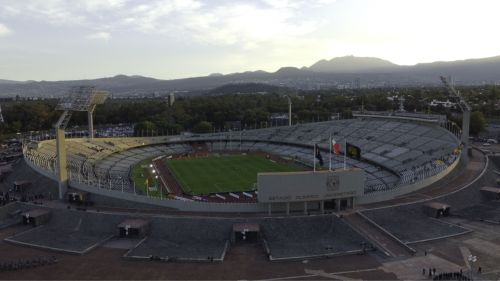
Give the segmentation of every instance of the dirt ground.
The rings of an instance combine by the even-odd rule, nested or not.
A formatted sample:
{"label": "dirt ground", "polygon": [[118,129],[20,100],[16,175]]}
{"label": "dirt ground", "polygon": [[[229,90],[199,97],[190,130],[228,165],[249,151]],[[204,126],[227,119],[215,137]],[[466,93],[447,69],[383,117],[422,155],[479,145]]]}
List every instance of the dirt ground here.
{"label": "dirt ground", "polygon": [[[336,257],[329,259],[288,262],[269,262],[266,258],[263,250],[259,244],[240,244],[231,248],[223,263],[182,263],[142,260],[129,260],[122,258],[127,250],[108,248],[104,245],[83,256],[57,253],[9,244],[2,241],[0,245],[0,261],[12,260],[42,256],[56,256],[59,263],[40,267],[0,273],[0,279],[42,279],[46,280],[53,279],[63,280],[90,279],[138,280],[181,279],[215,280],[270,279],[279,278],[296,279],[330,279],[321,276],[322,272],[332,273],[337,272],[357,278],[382,280],[395,279],[395,275],[376,269],[382,265],[374,255],[368,255]],[[12,233],[12,230],[2,231],[2,236]]]}

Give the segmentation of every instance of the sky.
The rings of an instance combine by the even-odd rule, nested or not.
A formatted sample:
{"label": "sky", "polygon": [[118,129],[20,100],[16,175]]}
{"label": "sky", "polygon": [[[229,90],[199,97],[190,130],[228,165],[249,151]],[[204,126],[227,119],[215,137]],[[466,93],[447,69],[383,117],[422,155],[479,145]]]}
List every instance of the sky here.
{"label": "sky", "polygon": [[226,73],[260,70],[273,72],[284,66],[309,66],[319,60],[349,55],[382,58],[401,65],[412,65],[417,63],[487,57],[500,55],[500,36],[498,36],[500,1],[494,0],[257,0],[250,1],[234,0],[0,0],[0,79],[23,80],[66,80],[108,77],[119,74],[148,76],[160,79],[170,79],[208,75],[212,73]]}

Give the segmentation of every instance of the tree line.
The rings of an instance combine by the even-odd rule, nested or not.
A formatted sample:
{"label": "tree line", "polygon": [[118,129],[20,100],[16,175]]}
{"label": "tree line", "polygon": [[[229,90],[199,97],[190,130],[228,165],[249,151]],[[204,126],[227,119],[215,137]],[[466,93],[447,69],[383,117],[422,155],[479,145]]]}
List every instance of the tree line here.
{"label": "tree line", "polygon": [[[396,89],[323,90],[313,91],[277,91],[266,94],[229,94],[213,96],[177,97],[174,104],[170,107],[165,98],[145,99],[108,99],[104,104],[96,106],[94,124],[111,124],[128,123],[135,124],[136,132],[153,130],[175,134],[185,131],[191,131],[199,133],[228,129],[227,121],[239,121],[242,129],[267,127],[272,113],[288,113],[288,103],[283,94],[291,96],[292,106],[292,123],[325,121],[337,116],[347,118],[352,116],[352,111],[361,110],[386,111],[397,110],[399,106],[398,96],[404,96],[405,110],[410,111],[445,114],[460,125],[461,120],[456,110],[439,107],[429,107],[429,102],[434,99],[445,100],[449,97],[445,88],[400,88]],[[62,112],[54,110],[58,102],[54,99],[32,101],[21,100],[2,103],[2,111],[5,122],[0,125],[0,137],[19,132],[50,130]],[[477,113],[473,113],[475,119],[493,118],[500,115],[497,103],[500,99],[500,90],[492,86],[485,87],[465,87],[459,89]],[[87,126],[87,117],[85,112],[74,112],[68,127]],[[470,129],[475,133],[481,130],[474,121]]]}

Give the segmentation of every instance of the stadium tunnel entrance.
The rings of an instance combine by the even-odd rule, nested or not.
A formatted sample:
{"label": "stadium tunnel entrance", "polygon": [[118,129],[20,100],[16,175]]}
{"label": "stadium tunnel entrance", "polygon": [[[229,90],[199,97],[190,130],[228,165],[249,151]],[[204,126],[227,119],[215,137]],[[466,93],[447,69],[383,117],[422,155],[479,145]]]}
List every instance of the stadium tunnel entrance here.
{"label": "stadium tunnel entrance", "polygon": [[354,200],[353,196],[348,198],[341,198],[337,199],[325,200],[323,204],[324,206],[324,211],[341,211],[349,209],[352,209],[354,206]]}
{"label": "stadium tunnel entrance", "polygon": [[151,223],[149,220],[139,219],[129,219],[122,222],[118,225],[118,234],[120,238],[142,238],[148,235],[150,231],[151,225],[150,227]]}
{"label": "stadium tunnel entrance", "polygon": [[51,211],[47,209],[35,209],[29,211],[22,214],[22,223],[26,225],[31,225],[34,227],[42,225],[48,223],[51,217]]}
{"label": "stadium tunnel entrance", "polygon": [[450,214],[450,207],[452,206],[443,203],[437,202],[428,202],[423,205],[424,211],[428,216],[436,218],[449,216]]}
{"label": "stadium tunnel entrance", "polygon": [[[482,195],[484,199],[489,200],[500,200],[500,188],[494,187],[490,187],[486,186],[481,188]],[[497,183],[500,182],[500,179],[497,179]]]}
{"label": "stadium tunnel entrance", "polygon": [[270,216],[274,213],[283,213],[283,210],[286,215],[302,213],[306,215],[313,213],[318,213],[323,214],[329,212],[337,212],[355,208],[355,197],[346,197],[344,198],[340,198],[324,200],[316,201],[289,202],[273,203],[268,203],[268,215]]}
{"label": "stadium tunnel entrance", "polygon": [[256,223],[237,223],[239,224],[234,224],[233,227],[231,237],[231,242],[234,244],[238,242],[247,242],[252,243],[259,242],[261,238],[260,229],[260,225]]}
{"label": "stadium tunnel entrance", "polygon": [[84,205],[89,206],[87,205],[92,205],[92,203],[90,199],[91,197],[91,193],[82,191],[70,191],[66,193],[66,196],[68,203],[73,203],[79,205]]}

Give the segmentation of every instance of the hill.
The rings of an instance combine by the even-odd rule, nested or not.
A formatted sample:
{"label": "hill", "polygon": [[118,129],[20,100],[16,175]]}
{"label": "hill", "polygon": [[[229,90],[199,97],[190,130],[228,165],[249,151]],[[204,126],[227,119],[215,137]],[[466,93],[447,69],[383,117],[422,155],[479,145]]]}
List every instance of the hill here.
{"label": "hill", "polygon": [[260,83],[238,83],[236,84],[229,84],[221,86],[209,91],[208,94],[214,95],[237,94],[262,93],[266,93],[279,92],[280,87],[272,85]]}
{"label": "hill", "polygon": [[0,79],[0,84],[16,84],[23,83],[23,82],[11,80]]}
{"label": "hill", "polygon": [[308,68],[308,70],[318,72],[351,73],[358,73],[379,71],[396,70],[399,66],[389,61],[371,57],[362,57],[346,56],[344,57],[340,57],[334,58],[330,60],[321,60],[315,63]]}
{"label": "hill", "polygon": [[[250,71],[223,75],[218,73],[207,76],[168,80],[162,80],[148,77],[119,75],[112,77],[88,80],[56,81],[31,81],[21,82],[5,80],[0,80],[0,96],[34,96],[57,97],[66,93],[71,86],[84,85],[93,85],[101,89],[110,91],[114,96],[137,96],[150,95],[154,93],[165,93],[174,91],[188,93],[213,93],[215,88],[228,84],[234,84],[238,87],[246,87],[252,83],[291,87],[300,89],[335,88],[353,87],[355,81],[360,81],[361,87],[440,86],[439,75],[452,76],[458,85],[476,85],[500,83],[500,56],[487,58],[462,60],[458,61],[425,63],[412,66],[400,66],[388,61],[377,58],[347,56],[328,60],[321,60],[308,67],[283,67],[273,73],[262,71]],[[222,89],[234,92],[239,90]]]}

